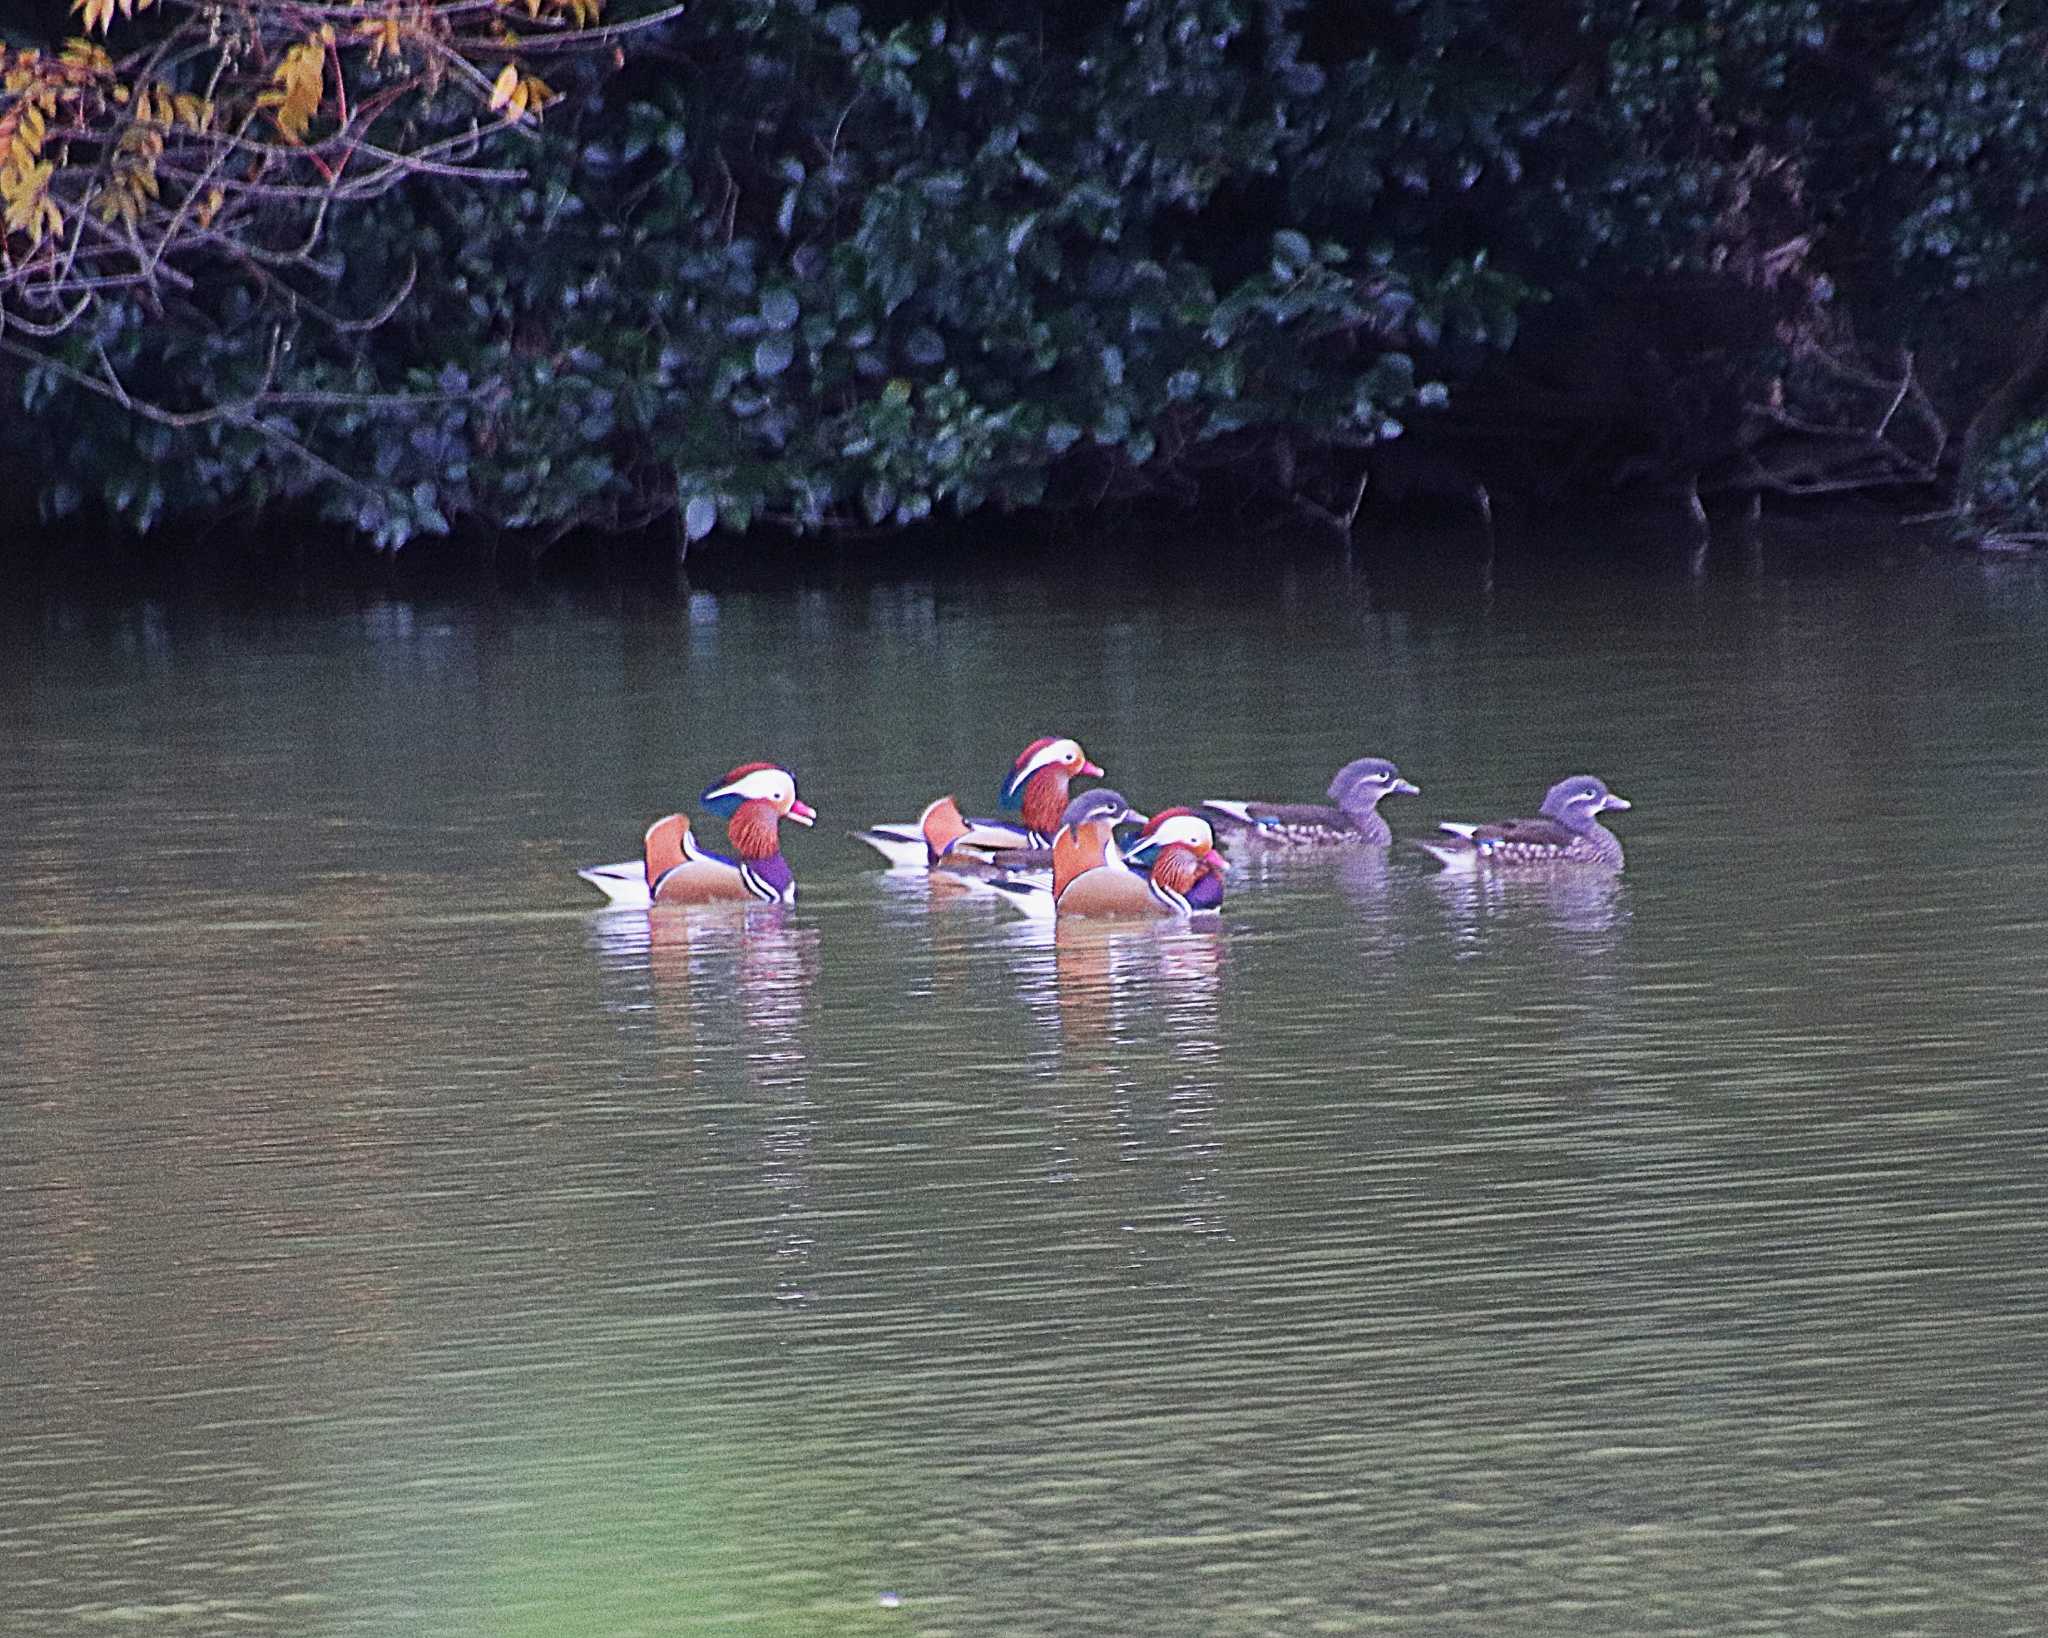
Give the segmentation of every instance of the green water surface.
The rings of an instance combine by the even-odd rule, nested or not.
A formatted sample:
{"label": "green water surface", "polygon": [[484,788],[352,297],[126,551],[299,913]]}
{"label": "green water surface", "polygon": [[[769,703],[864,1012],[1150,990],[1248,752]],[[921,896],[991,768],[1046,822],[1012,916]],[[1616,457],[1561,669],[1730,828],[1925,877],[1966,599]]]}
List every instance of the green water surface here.
{"label": "green water surface", "polygon": [[[10,618],[0,709],[0,1633],[534,1634],[2042,1633],[2048,1614],[2048,573],[2031,565],[1907,559],[1867,566],[1373,574],[1342,566],[862,583],[751,593],[322,594],[294,604],[47,598]],[[1589,770],[1631,797],[1624,878],[1461,885],[1420,854],[1240,865],[1220,928],[1043,933],[997,906],[932,899],[844,834],[951,789],[983,811],[1022,744],[1072,733],[1141,807],[1214,795],[1308,799],[1352,756],[1392,755],[1424,794],[1388,805],[1397,833],[1528,810],[1554,777]],[[803,892],[792,914],[602,914],[572,869],[633,854],[643,824],[752,758],[785,761],[823,821],[784,837]]]}

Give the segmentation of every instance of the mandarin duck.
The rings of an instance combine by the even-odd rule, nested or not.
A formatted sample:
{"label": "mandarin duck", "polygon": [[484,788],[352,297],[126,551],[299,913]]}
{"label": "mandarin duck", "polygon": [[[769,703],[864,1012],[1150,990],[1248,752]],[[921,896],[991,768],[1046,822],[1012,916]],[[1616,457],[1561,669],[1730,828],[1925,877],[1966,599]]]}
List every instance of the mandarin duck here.
{"label": "mandarin duck", "polygon": [[[1229,867],[1216,848],[1210,824],[1188,808],[1170,809],[1150,820],[1132,811],[1123,797],[1113,790],[1097,789],[1075,799],[1067,808],[1052,843],[1052,883],[997,875],[988,882],[1011,904],[1033,916],[1180,917],[1219,909],[1223,897],[1221,875]],[[1141,819],[1147,827],[1126,856],[1115,844],[1116,825]]]}
{"label": "mandarin duck", "polygon": [[997,873],[1045,873],[1051,869],[1052,857],[1050,846],[1025,845],[995,846],[987,822],[969,821],[961,813],[956,800],[950,794],[931,803],[920,816],[919,826],[926,847],[926,867],[929,872],[985,879]]}
{"label": "mandarin duck", "polygon": [[1223,874],[1230,868],[1218,849],[1210,820],[1188,807],[1173,807],[1156,813],[1125,857],[1131,865],[1149,865],[1146,880],[1150,896],[1170,914],[1183,916],[1220,910],[1224,895]]}
{"label": "mandarin duck", "polygon": [[785,818],[809,827],[817,811],[798,799],[794,775],[771,763],[749,763],[733,770],[721,783],[707,790],[700,800],[707,809],[727,819],[728,835],[737,860],[710,853],[697,844],[686,816],[674,813],[656,821],[645,833],[642,861],[580,869],[577,875],[602,891],[615,908],[646,908],[652,905],[740,901],[787,904],[795,901],[796,881],[779,848],[779,822]]}
{"label": "mandarin duck", "polygon": [[940,853],[932,841],[934,814],[949,809],[938,821],[946,833],[943,848],[957,860],[973,854],[985,858],[1019,849],[1046,849],[1068,803],[1070,781],[1076,777],[1102,777],[1105,770],[1088,759],[1080,744],[1071,738],[1049,737],[1033,741],[1017,758],[1001,792],[1001,806],[1019,815],[1018,820],[962,817],[955,801],[948,795],[929,805],[915,823],[887,822],[853,834],[883,854],[895,869],[928,869]]}
{"label": "mandarin duck", "polygon": [[1380,758],[1361,758],[1344,765],[1333,778],[1326,792],[1335,806],[1210,799],[1199,805],[1223,841],[1294,847],[1347,846],[1390,847],[1393,836],[1385,818],[1377,811],[1380,799],[1392,794],[1419,794],[1419,787],[1401,776],[1394,763]]}
{"label": "mandarin duck", "polygon": [[1417,842],[1449,869],[1520,868],[1572,865],[1619,871],[1624,866],[1621,841],[1597,821],[1603,810],[1627,810],[1632,803],[1610,791],[1599,778],[1575,775],[1550,787],[1537,817],[1478,824],[1442,823],[1451,840]]}

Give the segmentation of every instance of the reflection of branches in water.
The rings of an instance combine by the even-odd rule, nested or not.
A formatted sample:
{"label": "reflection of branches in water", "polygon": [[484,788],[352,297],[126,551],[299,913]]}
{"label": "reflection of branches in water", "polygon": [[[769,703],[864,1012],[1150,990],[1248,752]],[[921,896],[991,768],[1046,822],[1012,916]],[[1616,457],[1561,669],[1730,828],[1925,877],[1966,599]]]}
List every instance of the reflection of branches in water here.
{"label": "reflection of branches in water", "polygon": [[1583,956],[1609,956],[1617,953],[1631,917],[1621,877],[1605,871],[1560,867],[1555,869],[1511,872],[1489,870],[1443,871],[1429,880],[1445,910],[1460,960],[1483,954],[1491,926],[1540,922],[1563,934],[1557,948]]}

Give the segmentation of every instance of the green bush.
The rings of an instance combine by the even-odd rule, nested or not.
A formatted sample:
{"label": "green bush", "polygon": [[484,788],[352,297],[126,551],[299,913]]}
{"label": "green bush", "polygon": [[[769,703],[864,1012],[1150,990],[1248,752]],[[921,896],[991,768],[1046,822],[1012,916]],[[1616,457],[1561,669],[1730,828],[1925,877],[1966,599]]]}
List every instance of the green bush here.
{"label": "green bush", "polygon": [[[2042,127],[2022,112],[2048,98],[2048,53],[1999,6],[1581,0],[1547,7],[1413,0],[1372,8],[1290,1],[1136,0],[1117,9],[752,2],[688,15],[607,84],[585,79],[518,157],[528,181],[499,189],[424,180],[335,220],[326,312],[371,315],[407,292],[381,326],[343,329],[227,265],[168,310],[116,305],[53,355],[84,370],[103,348],[133,388],[177,408],[261,398],[260,413],[178,429],[140,422],[41,369],[20,372],[51,513],[97,500],[133,523],[292,504],[389,546],[462,525],[544,531],[674,520],[687,539],[753,525],[891,527],[944,513],[1251,487],[1340,512],[1375,450],[1420,424],[1460,428],[1467,387],[1485,386],[1485,448],[1595,448],[1581,479],[1598,484],[1736,436],[1802,347],[1927,345],[1964,303],[2032,297],[2040,280]],[[1938,387],[1963,403],[1996,352],[1962,338]],[[1684,386],[1668,406],[1638,390],[1641,359]]]}

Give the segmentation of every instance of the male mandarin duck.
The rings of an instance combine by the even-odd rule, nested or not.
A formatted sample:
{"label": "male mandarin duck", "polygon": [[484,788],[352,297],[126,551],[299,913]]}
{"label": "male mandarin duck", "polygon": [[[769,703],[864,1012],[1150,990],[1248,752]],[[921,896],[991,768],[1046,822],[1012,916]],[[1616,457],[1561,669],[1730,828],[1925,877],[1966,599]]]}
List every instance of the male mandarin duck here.
{"label": "male mandarin duck", "polygon": [[1402,777],[1392,761],[1369,757],[1352,761],[1338,771],[1327,789],[1334,806],[1209,799],[1199,805],[1223,841],[1294,847],[1361,846],[1390,847],[1393,836],[1385,818],[1378,811],[1379,801],[1391,794],[1419,794],[1419,787]]}
{"label": "male mandarin duck", "polygon": [[648,908],[653,902],[653,886],[669,871],[684,864],[712,860],[696,843],[687,815],[675,812],[654,821],[644,834],[642,859],[578,869],[577,876],[599,889],[613,906],[621,908]]}
{"label": "male mandarin duck", "polygon": [[772,763],[750,763],[733,770],[724,781],[705,792],[700,800],[707,809],[725,818],[736,861],[707,852],[696,843],[687,817],[674,813],[654,822],[645,835],[642,861],[586,868],[577,874],[598,888],[616,908],[646,908],[652,905],[744,901],[787,904],[795,901],[795,879],[779,848],[779,822],[785,818],[809,827],[817,812],[798,798],[794,776]]}
{"label": "male mandarin duck", "polygon": [[1218,849],[1210,820],[1185,806],[1165,809],[1155,815],[1125,857],[1130,864],[1151,864],[1146,880],[1150,894],[1168,913],[1182,916],[1220,910],[1224,894],[1222,875],[1230,868]]}
{"label": "male mandarin duck", "polygon": [[1018,756],[1000,794],[1002,807],[1019,815],[1019,822],[989,818],[962,818],[956,802],[948,795],[929,805],[916,823],[887,822],[853,834],[883,854],[894,868],[929,868],[940,852],[931,841],[935,813],[947,836],[943,847],[957,860],[969,855],[990,856],[1015,849],[1046,849],[1070,798],[1070,781],[1077,777],[1103,777],[1104,769],[1088,759],[1080,744],[1071,738],[1049,737],[1034,741]]}
{"label": "male mandarin duck", "polygon": [[920,816],[919,827],[924,840],[927,870],[983,879],[998,872],[1043,872],[1050,869],[1052,858],[1050,846],[1027,845],[1021,838],[1013,845],[997,846],[985,822],[971,821],[962,816],[956,800],[949,795],[931,802]]}
{"label": "male mandarin duck", "polygon": [[[1184,916],[1219,909],[1223,896],[1220,874],[1229,868],[1216,847],[1209,822],[1188,808],[1170,809],[1149,820],[1131,810],[1124,798],[1113,790],[1097,789],[1075,799],[1067,808],[1052,843],[1053,877],[1050,885],[1001,875],[988,883],[1016,907],[1037,916]],[[1115,845],[1114,828],[1128,821],[1144,821],[1146,828],[1127,856]]]}
{"label": "male mandarin duck", "polygon": [[1541,817],[1507,820],[1480,825],[1447,823],[1440,827],[1454,839],[1443,841],[1419,841],[1419,845],[1451,869],[1520,868],[1565,865],[1589,866],[1619,872],[1623,866],[1623,849],[1619,839],[1597,822],[1600,812],[1627,809],[1633,805],[1592,776],[1572,776],[1550,787],[1541,806]]}

